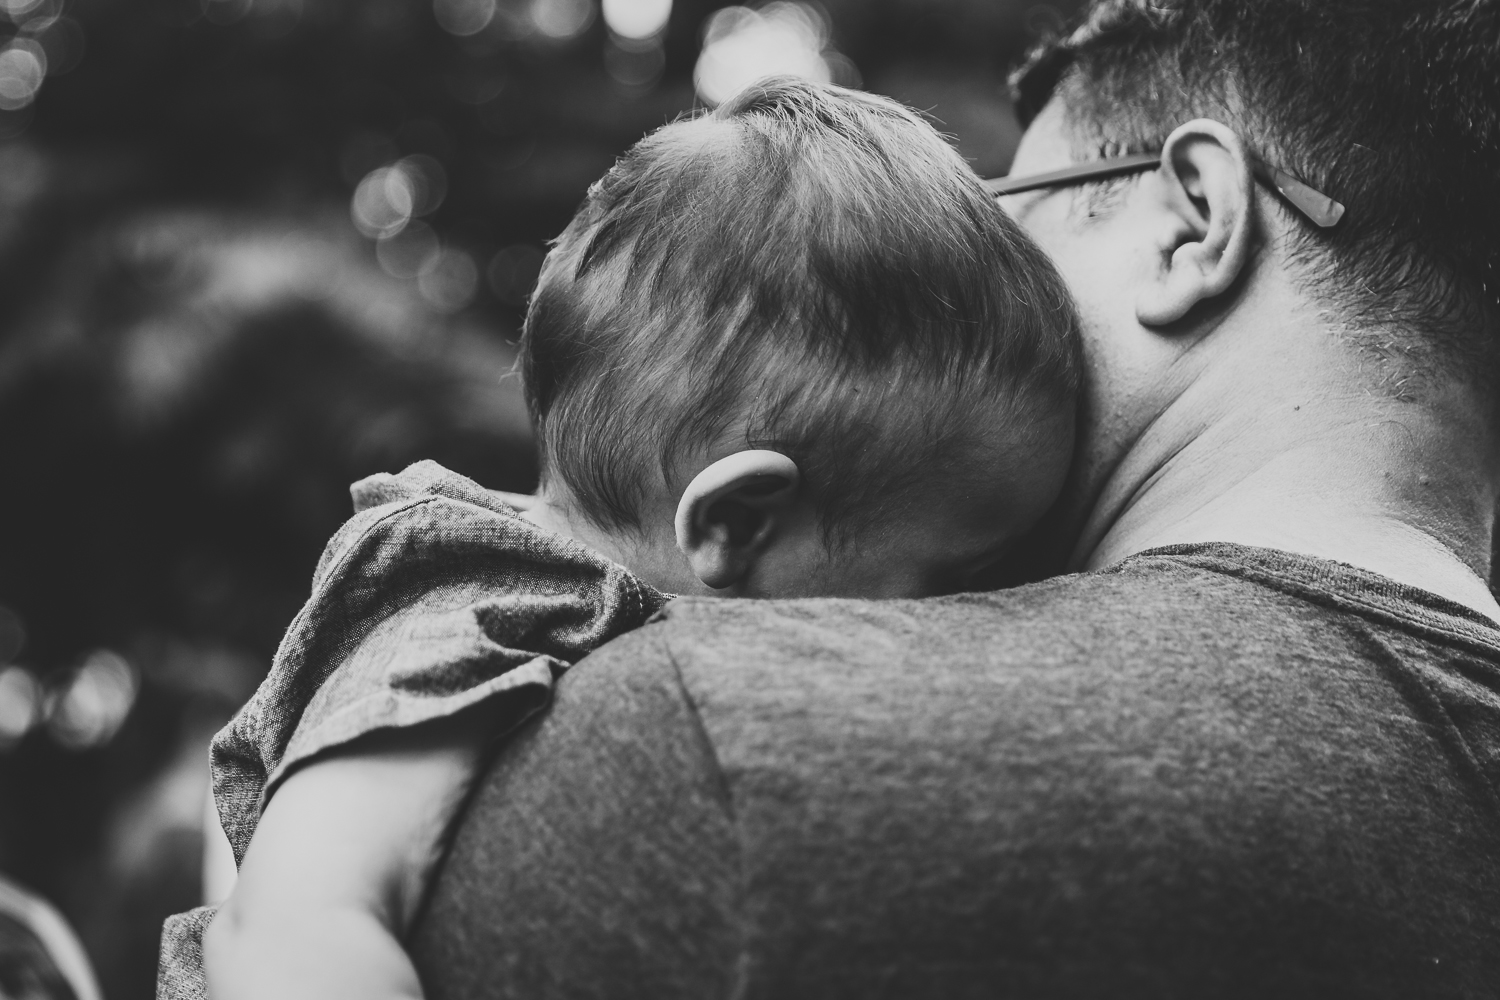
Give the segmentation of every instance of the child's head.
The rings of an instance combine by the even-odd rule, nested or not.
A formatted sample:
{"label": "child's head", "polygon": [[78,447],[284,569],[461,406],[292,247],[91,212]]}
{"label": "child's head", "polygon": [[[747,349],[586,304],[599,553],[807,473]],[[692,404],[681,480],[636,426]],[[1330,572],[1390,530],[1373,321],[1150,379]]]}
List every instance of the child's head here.
{"label": "child's head", "polygon": [[598,546],[664,590],[745,595],[919,595],[959,589],[1047,509],[1061,487],[1071,452],[1077,374],[1075,314],[1064,285],[1046,258],[999,208],[957,153],[917,114],[878,96],[791,80],[772,80],[751,88],[710,114],[665,126],[634,146],[595,187],[545,262],[521,343],[525,385],[542,455],[542,487],[533,517]]}

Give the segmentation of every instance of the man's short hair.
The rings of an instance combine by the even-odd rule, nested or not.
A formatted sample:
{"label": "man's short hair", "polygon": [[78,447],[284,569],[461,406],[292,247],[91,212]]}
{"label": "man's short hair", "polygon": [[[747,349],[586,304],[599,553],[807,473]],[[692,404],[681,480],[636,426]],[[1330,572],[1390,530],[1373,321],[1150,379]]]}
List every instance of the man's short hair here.
{"label": "man's short hair", "polygon": [[[1484,0],[1095,0],[1077,32],[1041,46],[1013,80],[1022,117],[1027,121],[1057,91],[1082,146],[1093,155],[1158,151],[1174,127],[1197,117],[1215,118],[1237,129],[1251,150],[1344,204],[1348,212],[1335,228],[1321,231],[1301,222],[1293,249],[1316,288],[1361,325],[1379,331],[1365,346],[1397,356],[1395,383],[1430,367],[1429,356],[1447,369],[1478,373],[1491,382],[1499,374],[1500,326],[1500,1]],[[1420,331],[1416,339],[1389,336],[1402,328]]]}
{"label": "man's short hair", "polygon": [[910,488],[937,469],[961,476],[981,417],[1007,405],[1020,451],[1040,440],[1029,433],[1072,406],[1077,384],[1075,312],[1064,284],[1046,257],[994,203],[970,168],[924,119],[891,100],[831,86],[774,78],[751,88],[710,113],[666,126],[635,145],[593,188],[545,263],[524,327],[521,366],[541,449],[544,484],[559,480],[584,514],[606,528],[639,528],[642,502],[664,484],[675,491],[674,467],[682,453],[719,446],[774,448],[796,461],[831,541],[908,502]]}

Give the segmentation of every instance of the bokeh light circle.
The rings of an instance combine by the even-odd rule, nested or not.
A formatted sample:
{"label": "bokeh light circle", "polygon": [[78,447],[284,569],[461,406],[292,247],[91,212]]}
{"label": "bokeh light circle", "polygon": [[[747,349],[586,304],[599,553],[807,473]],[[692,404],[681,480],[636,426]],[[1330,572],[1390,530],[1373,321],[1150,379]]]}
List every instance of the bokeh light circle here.
{"label": "bokeh light circle", "polygon": [[355,226],[365,236],[375,239],[390,238],[400,232],[411,220],[416,211],[418,194],[411,172],[398,163],[373,170],[358,184],[351,203],[351,216]]}
{"label": "bokeh light circle", "polygon": [[421,217],[430,214],[439,208],[446,197],[448,185],[446,172],[435,157],[425,154],[416,154],[402,158],[394,167],[403,172],[413,193],[412,215]]}
{"label": "bokeh light circle", "polygon": [[637,40],[650,38],[662,32],[668,23],[672,8],[672,0],[602,0],[602,13],[606,24],[613,33],[623,38]]}
{"label": "bokeh light circle", "polygon": [[827,27],[818,11],[802,3],[774,2],[758,10],[745,7],[728,7],[715,12],[706,25],[704,44],[695,68],[694,81],[699,96],[708,104],[717,105],[758,80],[773,75],[792,75],[820,82],[832,82],[832,72],[822,53],[827,41]]}
{"label": "bokeh light circle", "polygon": [[44,4],[48,0],[0,0],[0,11],[12,21],[19,22],[26,18]]}
{"label": "bokeh light circle", "polygon": [[0,670],[0,749],[8,749],[22,739],[40,719],[42,712],[42,692],[39,684],[30,672],[22,668],[12,666]]}
{"label": "bokeh light circle", "polygon": [[593,0],[532,0],[530,15],[533,25],[540,34],[555,40],[566,40],[578,36],[592,24],[596,12]]}
{"label": "bokeh light circle", "polygon": [[496,0],[434,0],[434,13],[440,27],[451,34],[462,37],[475,35],[489,26],[496,13]]}
{"label": "bokeh light circle", "polygon": [[110,741],[124,722],[134,704],[139,684],[135,669],[118,653],[108,650],[97,650],[70,677],[65,686],[54,693],[48,715],[48,728],[54,740],[67,749],[83,750],[101,746]]}
{"label": "bokeh light circle", "polygon": [[418,288],[425,301],[438,312],[451,313],[459,311],[473,300],[478,284],[478,270],[471,256],[462,250],[444,248],[436,254],[418,276]]}
{"label": "bokeh light circle", "polygon": [[40,44],[29,38],[15,38],[0,53],[0,110],[13,111],[26,107],[34,101],[47,72],[46,53]]}

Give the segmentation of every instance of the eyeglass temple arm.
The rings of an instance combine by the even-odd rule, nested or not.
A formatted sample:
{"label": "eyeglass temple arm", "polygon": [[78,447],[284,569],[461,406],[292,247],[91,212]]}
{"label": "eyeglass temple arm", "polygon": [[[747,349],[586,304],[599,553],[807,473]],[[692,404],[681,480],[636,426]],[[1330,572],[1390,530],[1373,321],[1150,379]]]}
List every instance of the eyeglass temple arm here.
{"label": "eyeglass temple arm", "polygon": [[994,196],[1012,195],[1034,190],[1111,177],[1153,169],[1160,165],[1160,153],[1130,155],[1087,162],[1050,172],[1016,177],[999,177],[983,181]]}
{"label": "eyeglass temple arm", "polygon": [[[1101,179],[1154,169],[1160,165],[1160,153],[1130,155],[1085,163],[1042,174],[1014,178],[1004,177],[989,179],[983,182],[996,197],[1068,184]],[[1295,207],[1321,228],[1329,228],[1337,224],[1345,212],[1343,205],[1294,178],[1289,174],[1256,158],[1252,158],[1253,171],[1258,179],[1275,189]]]}
{"label": "eyeglass temple arm", "polygon": [[1345,212],[1344,205],[1314,189],[1279,168],[1268,164],[1256,157],[1252,157],[1252,164],[1257,177],[1264,183],[1274,188],[1288,201],[1321,228],[1331,228],[1339,223]]}

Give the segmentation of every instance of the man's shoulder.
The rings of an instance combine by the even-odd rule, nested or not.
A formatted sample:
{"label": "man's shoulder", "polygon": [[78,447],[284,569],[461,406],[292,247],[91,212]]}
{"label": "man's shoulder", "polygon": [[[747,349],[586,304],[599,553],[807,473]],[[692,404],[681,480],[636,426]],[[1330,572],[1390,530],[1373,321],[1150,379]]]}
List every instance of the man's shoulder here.
{"label": "man's shoulder", "polygon": [[1070,574],[1007,590],[918,600],[871,601],[836,599],[772,600],[678,599],[659,616],[660,648],[671,651],[680,664],[752,667],[756,665],[857,663],[863,668],[900,670],[908,659],[920,660],[928,671],[944,663],[1012,669],[1115,663],[1137,651],[1169,649],[1188,656],[1201,647],[1219,648],[1246,631],[1295,629],[1303,617],[1326,620],[1328,610],[1307,605],[1305,598],[1223,570],[1175,558],[1137,558],[1105,571]]}
{"label": "man's shoulder", "polygon": [[[496,945],[459,956],[543,955],[538,967],[615,983],[637,958],[692,944],[690,989],[651,988],[650,996],[700,996],[744,975],[747,993],[782,996],[1139,995],[1481,995],[1500,967],[1500,851],[1494,832],[1500,671],[1476,621],[1333,566],[1287,565],[1253,554],[1172,552],[1001,593],[922,601],[677,602],[658,621],[602,647],[562,678],[552,708],[500,755],[470,812],[444,878],[427,941],[469,940],[464,913],[530,914],[536,947],[496,931]],[[469,978],[491,996],[499,973],[485,966]],[[577,946],[559,948],[555,928],[575,925]],[[517,908],[515,887],[531,880],[538,895]],[[536,919],[554,895],[567,919]],[[557,870],[571,856],[584,881]],[[665,921],[649,934],[640,921],[655,914]]]}
{"label": "man's shoulder", "polygon": [[1474,614],[1354,568],[1290,554],[1226,544],[1177,546],[1143,553],[1102,571],[1066,575],[1003,591],[920,600],[874,601],[827,599],[772,601],[678,599],[658,616],[659,644],[682,664],[756,669],[788,664],[858,663],[862,669],[899,670],[910,660],[919,660],[927,673],[947,662],[966,672],[984,664],[999,670],[1129,668],[1134,660],[1151,667],[1229,658],[1239,660],[1291,655],[1346,659],[1374,633],[1406,649],[1455,647],[1467,655],[1500,663],[1500,632]]}
{"label": "man's shoulder", "polygon": [[[1442,604],[1347,567],[1233,546],[1202,546],[1144,554],[1106,571],[1060,577],[1007,591],[916,601],[679,601],[633,639],[632,653],[609,660],[630,669],[651,669],[692,705],[722,757],[800,771],[822,755],[841,760],[853,739],[900,769],[933,756],[981,754],[994,761],[1013,760],[1015,748],[1061,739],[1073,759],[1054,762],[1065,770],[1082,766],[1078,749],[1091,747],[1103,756],[1088,767],[1187,752],[1226,761],[1333,741],[1352,760],[1373,752],[1403,771],[1412,735],[1459,704],[1475,707],[1474,718],[1500,722],[1500,633]],[[1412,703],[1411,691],[1431,690],[1432,704]],[[1350,729],[1350,713],[1374,720]]]}

